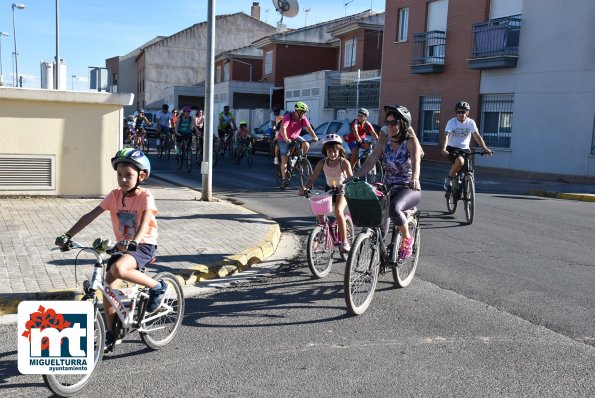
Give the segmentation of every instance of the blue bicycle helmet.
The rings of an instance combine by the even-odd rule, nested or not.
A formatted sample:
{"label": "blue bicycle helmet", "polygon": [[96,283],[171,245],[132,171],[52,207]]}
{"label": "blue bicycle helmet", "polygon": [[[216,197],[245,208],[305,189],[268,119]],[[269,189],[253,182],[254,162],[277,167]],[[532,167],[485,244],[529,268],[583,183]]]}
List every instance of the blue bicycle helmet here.
{"label": "blue bicycle helmet", "polygon": [[150,174],[151,170],[151,165],[149,160],[145,154],[141,151],[137,149],[131,148],[127,148],[117,151],[116,155],[111,159],[111,163],[114,170],[116,171],[118,163],[129,163],[146,172],[148,178]]}

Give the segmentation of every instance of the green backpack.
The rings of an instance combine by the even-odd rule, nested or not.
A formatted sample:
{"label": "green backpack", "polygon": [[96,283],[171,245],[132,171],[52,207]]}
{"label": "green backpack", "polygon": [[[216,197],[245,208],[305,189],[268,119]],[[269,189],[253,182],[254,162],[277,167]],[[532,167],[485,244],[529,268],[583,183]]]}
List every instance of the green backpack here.
{"label": "green backpack", "polygon": [[383,211],[386,206],[385,194],[363,180],[353,180],[345,185],[345,195],[353,224],[360,227],[375,227],[383,225],[388,213]]}

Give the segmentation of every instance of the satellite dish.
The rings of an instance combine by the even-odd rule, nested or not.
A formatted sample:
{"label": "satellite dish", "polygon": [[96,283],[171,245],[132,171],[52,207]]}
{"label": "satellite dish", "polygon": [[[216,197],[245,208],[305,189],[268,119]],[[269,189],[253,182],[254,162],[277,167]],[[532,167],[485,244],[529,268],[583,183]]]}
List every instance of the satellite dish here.
{"label": "satellite dish", "polygon": [[272,0],[274,6],[277,12],[281,14],[283,18],[284,17],[294,17],[298,14],[299,10],[298,0]]}

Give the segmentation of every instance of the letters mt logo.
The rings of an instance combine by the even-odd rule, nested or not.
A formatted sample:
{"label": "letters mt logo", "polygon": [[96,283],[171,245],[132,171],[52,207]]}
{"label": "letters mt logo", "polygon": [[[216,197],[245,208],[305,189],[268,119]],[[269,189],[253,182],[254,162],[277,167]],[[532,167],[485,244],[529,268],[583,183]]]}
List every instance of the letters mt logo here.
{"label": "letters mt logo", "polygon": [[57,301],[30,301],[20,303],[18,311],[19,337],[18,367],[21,373],[30,374],[71,373],[91,373],[94,363],[94,322],[93,305],[89,302]]}

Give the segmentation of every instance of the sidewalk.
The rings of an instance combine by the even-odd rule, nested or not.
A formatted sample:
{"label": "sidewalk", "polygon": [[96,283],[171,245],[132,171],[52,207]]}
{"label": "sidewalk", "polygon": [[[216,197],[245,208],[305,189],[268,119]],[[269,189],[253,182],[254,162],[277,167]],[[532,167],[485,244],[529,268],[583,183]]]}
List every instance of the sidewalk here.
{"label": "sidewalk", "polygon": [[[158,210],[157,218],[159,235],[157,257],[159,262],[148,269],[155,272],[168,271],[180,276],[180,281],[187,286],[204,280],[224,277],[262,260],[274,253],[280,238],[280,230],[277,223],[249,210],[225,201],[200,202],[200,192],[175,185],[160,179],[152,178],[145,185],[155,197]],[[100,199],[86,199],[20,197],[16,198],[0,198],[0,286],[0,315],[15,313],[19,302],[24,300],[47,299],[71,299],[81,290],[82,282],[89,277],[92,271],[92,264],[88,261],[77,268],[76,283],[74,265],[75,251],[64,253],[58,251],[50,252],[55,238],[69,228],[84,214],[99,204]],[[82,243],[90,243],[97,237],[114,239],[109,216],[106,211],[75,238]]]}

